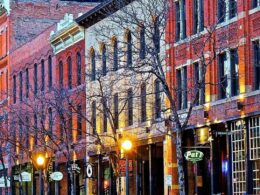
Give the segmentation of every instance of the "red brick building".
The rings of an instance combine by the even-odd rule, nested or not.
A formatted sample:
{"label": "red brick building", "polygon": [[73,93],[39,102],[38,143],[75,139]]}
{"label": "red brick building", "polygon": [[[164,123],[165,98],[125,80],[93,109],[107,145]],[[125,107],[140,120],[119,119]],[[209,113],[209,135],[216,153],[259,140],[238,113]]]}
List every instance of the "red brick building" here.
{"label": "red brick building", "polygon": [[[202,53],[209,62],[205,76],[206,82],[205,89],[200,92],[197,103],[192,115],[188,129],[184,132],[183,141],[183,153],[195,149],[204,152],[204,159],[194,164],[184,159],[186,194],[215,194],[219,193],[230,194],[241,194],[245,193],[254,194],[259,193],[259,147],[260,141],[259,137],[260,129],[259,124],[260,120],[259,105],[259,80],[260,76],[259,61],[260,57],[259,42],[260,1],[256,0],[245,1],[221,0],[206,1],[200,0],[179,0],[173,2],[168,27],[167,44],[169,57],[169,66],[171,66],[171,72],[168,76],[171,84],[181,89],[177,94],[178,104],[180,114],[185,112],[192,98],[189,89],[196,86],[201,76],[200,70]],[[168,172],[177,178],[177,167],[169,167]],[[170,158],[174,164],[177,160],[174,153]],[[179,191],[174,187],[179,183],[173,183],[173,193]]]}

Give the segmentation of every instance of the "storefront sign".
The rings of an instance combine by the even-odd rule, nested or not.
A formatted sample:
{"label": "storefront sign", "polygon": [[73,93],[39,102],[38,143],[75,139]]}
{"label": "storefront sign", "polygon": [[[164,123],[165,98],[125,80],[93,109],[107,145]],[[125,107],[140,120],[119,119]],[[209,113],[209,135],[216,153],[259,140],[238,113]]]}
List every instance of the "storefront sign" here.
{"label": "storefront sign", "polygon": [[63,179],[63,174],[60,172],[54,172],[50,174],[50,178],[55,181],[59,181]]}
{"label": "storefront sign", "polygon": [[191,150],[186,152],[185,153],[184,155],[186,160],[191,161],[194,163],[198,162],[196,161],[200,161],[202,160],[204,155],[201,151],[195,150]]}
{"label": "storefront sign", "polygon": [[5,178],[4,177],[0,177],[0,187],[10,187],[10,180],[7,176],[6,180],[7,186],[5,184]]}
{"label": "storefront sign", "polygon": [[93,176],[93,168],[91,164],[87,164],[86,171],[87,177],[90,178]]}
{"label": "storefront sign", "polygon": [[31,173],[27,172],[22,172],[21,175],[21,177],[19,177],[19,181],[26,182],[30,182],[31,180]]}
{"label": "storefront sign", "polygon": [[[119,169],[121,176],[125,176],[126,166],[126,160],[125,159],[121,159],[120,161],[119,159]],[[130,176],[132,175],[133,169],[133,160],[129,160],[129,170],[128,168]]]}

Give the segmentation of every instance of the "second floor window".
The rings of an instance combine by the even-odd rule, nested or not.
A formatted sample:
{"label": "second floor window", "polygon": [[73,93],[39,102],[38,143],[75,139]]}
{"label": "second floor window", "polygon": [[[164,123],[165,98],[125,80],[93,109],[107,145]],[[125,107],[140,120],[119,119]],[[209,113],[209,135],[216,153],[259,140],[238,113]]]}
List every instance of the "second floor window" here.
{"label": "second floor window", "polygon": [[156,79],[154,83],[154,87],[155,99],[154,105],[155,111],[154,115],[155,119],[157,119],[161,117],[161,97],[160,84],[160,80],[158,79]]}
{"label": "second floor window", "polygon": [[44,60],[41,60],[41,91],[44,91],[45,87],[45,65]]}
{"label": "second floor window", "polygon": [[186,37],[186,11],[185,0],[179,0],[175,2],[175,34],[175,40],[178,41],[181,39],[187,38]]}
{"label": "second floor window", "polygon": [[48,85],[50,90],[50,88],[51,88],[53,83],[52,68],[52,58],[50,55],[48,58],[48,69],[49,75],[48,73],[49,79],[49,80],[48,84],[50,85]]}
{"label": "second floor window", "polygon": [[13,78],[13,102],[15,105],[16,101],[16,75],[14,75]]}
{"label": "second floor window", "polygon": [[254,41],[253,44],[253,64],[254,80],[254,85],[253,85],[255,90],[256,90],[260,89],[260,46],[259,39],[258,41]]}
{"label": "second floor window", "polygon": [[159,21],[160,22],[158,17],[156,17],[154,23],[153,41],[154,43],[155,52],[158,53],[160,52],[160,34],[159,23],[160,25]]}
{"label": "second floor window", "polygon": [[34,140],[34,144],[37,145],[38,143],[38,121],[37,114],[34,114],[34,133],[35,131]]}
{"label": "second floor window", "polygon": [[188,108],[187,107],[187,67],[183,67],[183,68],[177,70],[177,87],[178,85],[177,92],[178,108],[179,110]]}
{"label": "second floor window", "polygon": [[70,56],[69,56],[67,60],[68,70],[68,88],[71,89],[72,89],[72,60]]}
{"label": "second floor window", "polygon": [[48,109],[49,121],[49,134],[52,135],[53,131],[53,123],[54,125],[53,121],[53,117],[52,108],[50,108]]}
{"label": "second floor window", "polygon": [[59,63],[59,83],[61,88],[63,88],[63,63],[61,60]]}
{"label": "second floor window", "polygon": [[146,54],[146,48],[145,33],[145,28],[143,24],[140,31],[140,48],[139,55],[140,59],[144,59]]}
{"label": "second floor window", "polygon": [[116,93],[113,98],[114,110],[114,121],[113,121],[115,130],[119,128],[119,106],[118,93]]}
{"label": "second floor window", "polygon": [[29,70],[27,67],[26,72],[26,98],[30,97],[29,96]]}
{"label": "second floor window", "polygon": [[204,0],[193,0],[193,34],[197,34],[199,32],[203,31],[204,25]]}
{"label": "second floor window", "polygon": [[107,121],[108,123],[107,119],[108,121],[108,116],[107,103],[107,99],[105,98],[102,99],[103,113],[103,132],[107,132]]}
{"label": "second floor window", "polygon": [[219,95],[219,99],[235,96],[239,94],[239,82],[238,63],[238,56],[237,49],[233,49],[226,52],[219,54],[218,59],[218,77]]}
{"label": "second floor window", "polygon": [[133,124],[133,90],[131,89],[129,89],[127,93],[127,103],[128,115],[127,113],[128,119],[128,126],[134,125]]}
{"label": "second floor window", "polygon": [[102,52],[102,74],[104,77],[107,73],[107,60],[106,47],[107,46],[103,45]]}
{"label": "second floor window", "polygon": [[37,64],[34,64],[34,95],[36,95],[38,91],[38,68]]}
{"label": "second floor window", "polygon": [[140,96],[141,100],[141,122],[145,122],[146,120],[147,115],[146,108],[146,84],[144,83],[142,83],[141,88],[141,92]]}
{"label": "second floor window", "polygon": [[96,103],[97,102],[93,101],[91,107],[91,113],[92,115],[91,120],[93,132],[93,134],[96,134],[97,133],[97,129],[95,128],[97,127],[96,124],[97,126],[96,122],[97,124],[96,117]]}
{"label": "second floor window", "polygon": [[78,139],[81,139],[82,137],[82,107],[83,106],[79,105],[77,107],[77,125]]}
{"label": "second floor window", "polygon": [[81,55],[79,51],[77,54],[77,85],[81,85],[81,62],[82,64],[81,59]]}
{"label": "second floor window", "polygon": [[21,71],[19,74],[19,98],[21,102],[23,99],[23,75]]}
{"label": "second floor window", "polygon": [[91,79],[92,81],[96,80],[96,62],[95,55],[95,51],[92,51],[91,56]]}
{"label": "second floor window", "polygon": [[201,82],[205,79],[201,78],[203,77],[202,68],[199,62],[195,62],[197,63],[194,63],[194,84],[196,96],[196,100],[195,105],[201,105],[205,103],[205,83]]}

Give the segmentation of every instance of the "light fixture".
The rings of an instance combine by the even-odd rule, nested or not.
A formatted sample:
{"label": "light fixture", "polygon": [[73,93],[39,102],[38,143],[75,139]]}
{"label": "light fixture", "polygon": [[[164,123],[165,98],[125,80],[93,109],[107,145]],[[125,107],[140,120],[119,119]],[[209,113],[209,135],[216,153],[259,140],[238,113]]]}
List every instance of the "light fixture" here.
{"label": "light fixture", "polygon": [[208,119],[209,118],[209,114],[207,110],[204,110],[204,119]]}

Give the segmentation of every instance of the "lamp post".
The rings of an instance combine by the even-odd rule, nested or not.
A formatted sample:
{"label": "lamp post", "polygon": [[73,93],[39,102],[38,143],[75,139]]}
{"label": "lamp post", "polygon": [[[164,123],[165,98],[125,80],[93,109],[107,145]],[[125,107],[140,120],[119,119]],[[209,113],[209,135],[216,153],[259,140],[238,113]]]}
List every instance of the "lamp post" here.
{"label": "lamp post", "polygon": [[129,195],[129,161],[127,153],[131,150],[133,145],[131,141],[129,140],[124,140],[121,145],[121,149],[124,151],[126,160],[126,168],[125,173],[126,171],[125,175],[126,173],[126,195]]}

